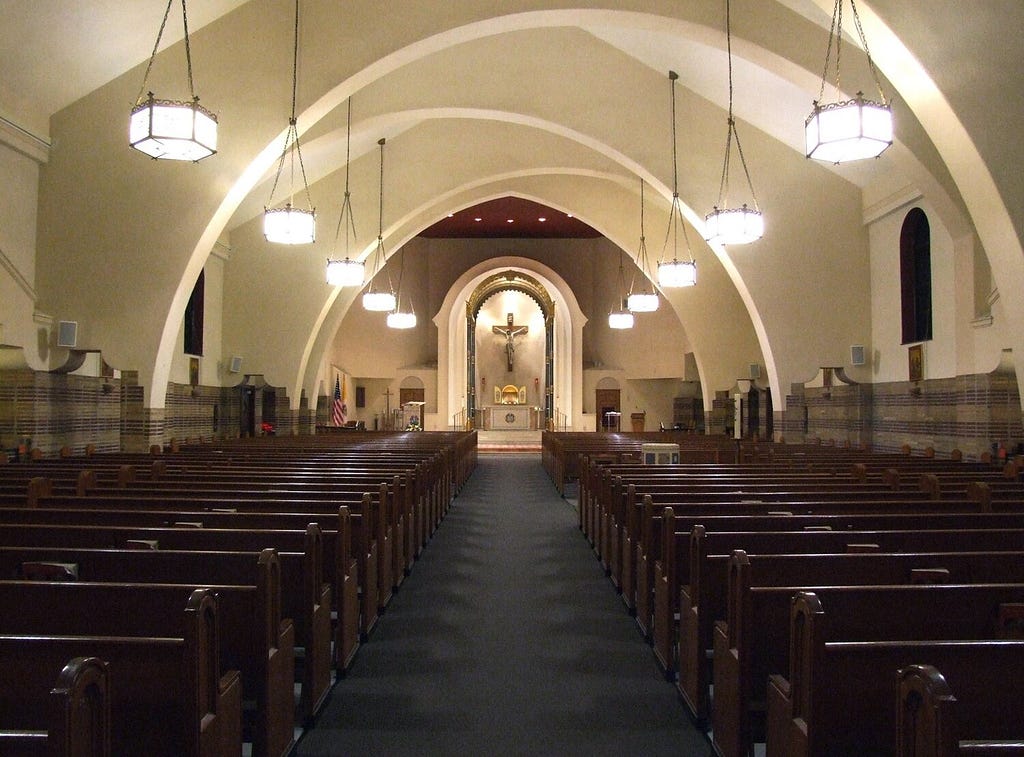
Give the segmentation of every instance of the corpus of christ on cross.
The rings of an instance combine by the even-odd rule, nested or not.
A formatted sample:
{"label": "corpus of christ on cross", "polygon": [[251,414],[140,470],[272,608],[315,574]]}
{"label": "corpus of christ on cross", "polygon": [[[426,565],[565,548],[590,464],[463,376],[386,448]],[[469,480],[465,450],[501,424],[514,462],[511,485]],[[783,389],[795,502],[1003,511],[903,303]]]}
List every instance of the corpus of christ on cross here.
{"label": "corpus of christ on cross", "polygon": [[491,327],[494,333],[506,336],[506,345],[507,369],[510,373],[513,369],[513,358],[515,350],[514,337],[528,333],[528,326],[523,325],[517,326],[514,323],[513,313],[508,313],[506,327],[496,326]]}

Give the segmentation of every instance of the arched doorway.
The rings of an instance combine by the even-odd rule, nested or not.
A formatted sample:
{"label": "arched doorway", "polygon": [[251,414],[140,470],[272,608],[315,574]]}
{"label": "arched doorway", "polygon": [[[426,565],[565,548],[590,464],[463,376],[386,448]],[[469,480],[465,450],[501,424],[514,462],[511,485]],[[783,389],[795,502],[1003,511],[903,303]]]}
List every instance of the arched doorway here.
{"label": "arched doorway", "polygon": [[[466,399],[467,417],[475,427],[479,422],[479,410],[488,405],[532,405],[541,409],[544,428],[549,426],[554,414],[554,386],[555,364],[554,336],[555,310],[554,303],[543,284],[528,273],[509,269],[483,279],[474,290],[467,303],[466,314],[467,355],[466,370]],[[502,357],[494,361],[494,349],[482,350],[483,345],[493,347],[496,340]],[[531,360],[530,352],[540,352]],[[499,299],[504,292],[510,295]],[[488,371],[492,375],[488,384]],[[539,317],[531,317],[531,311]]]}

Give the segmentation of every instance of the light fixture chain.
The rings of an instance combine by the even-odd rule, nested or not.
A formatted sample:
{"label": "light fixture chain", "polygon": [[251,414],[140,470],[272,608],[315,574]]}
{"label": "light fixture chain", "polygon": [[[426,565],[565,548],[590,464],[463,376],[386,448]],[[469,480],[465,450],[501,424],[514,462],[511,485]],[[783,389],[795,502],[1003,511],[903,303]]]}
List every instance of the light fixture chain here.
{"label": "light fixture chain", "polygon": [[855,26],[867,58],[868,65],[879,94],[880,104],[884,106],[887,105],[884,93],[882,89],[879,75],[870,52],[862,25],[854,0],[851,0],[851,9],[853,14]]}
{"label": "light fixture chain", "polygon": [[297,71],[298,57],[299,35],[299,0],[295,0],[294,34],[293,57],[293,76],[292,87],[291,116],[293,120],[295,119],[297,96]]}
{"label": "light fixture chain", "polygon": [[[836,39],[837,25],[837,21],[839,33],[841,36],[841,28],[842,0],[836,0],[834,6],[829,36],[819,94],[817,102],[821,102],[824,98],[824,90],[828,75],[829,64],[831,59],[833,40]],[[837,44],[837,90],[839,85],[839,76],[838,61],[839,53]]]}
{"label": "light fixture chain", "polygon": [[197,99],[195,95],[193,79],[190,45],[187,21],[186,0],[182,0],[184,39],[188,82],[190,95],[193,100]]}
{"label": "light fixture chain", "polygon": [[754,210],[760,212],[755,192],[753,187],[752,182],[743,151],[738,132],[735,129],[734,121],[731,126],[732,132],[735,137],[736,146],[747,181],[749,190],[751,194]]}
{"label": "light fixture chain", "polygon": [[356,238],[356,232],[350,199],[350,158],[351,124],[352,104],[350,95],[347,105],[346,159],[345,166],[345,186],[343,202],[337,225],[335,237],[335,250],[337,246],[337,242],[340,236],[340,231],[343,223],[345,223],[346,232],[345,245],[345,256],[348,260],[350,247],[350,231],[352,239]]}
{"label": "light fixture chain", "polygon": [[672,119],[671,118],[673,177],[673,193],[678,195],[677,145],[676,126],[676,109],[675,84],[677,77],[674,72],[670,72],[670,83]]}
{"label": "light fixture chain", "polygon": [[146,91],[146,86],[159,46],[169,15],[173,0],[169,0],[160,26],[155,44],[146,68],[139,94],[136,99],[136,105],[142,102],[143,95]]}

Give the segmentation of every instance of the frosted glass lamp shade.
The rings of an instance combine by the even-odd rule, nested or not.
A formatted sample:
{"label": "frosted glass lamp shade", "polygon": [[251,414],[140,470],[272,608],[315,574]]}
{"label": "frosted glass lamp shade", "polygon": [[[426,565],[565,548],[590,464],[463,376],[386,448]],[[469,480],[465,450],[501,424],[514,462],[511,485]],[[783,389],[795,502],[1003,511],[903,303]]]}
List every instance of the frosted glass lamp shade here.
{"label": "frosted glass lamp shade", "polygon": [[683,287],[694,286],[696,282],[696,263],[691,260],[683,261],[673,260],[659,263],[658,270],[659,284],[663,287]]}
{"label": "frosted glass lamp shade", "polygon": [[362,303],[365,310],[379,312],[387,312],[394,311],[396,307],[396,296],[391,292],[369,291],[363,294]]}
{"label": "frosted glass lamp shade", "polygon": [[148,99],[131,110],[129,126],[129,145],[155,159],[175,160],[196,162],[215,153],[217,149],[217,117],[211,112],[199,105],[197,98],[190,102],[154,99],[153,93],[149,93]]}
{"label": "frosted glass lamp shade", "polygon": [[608,321],[609,328],[621,330],[633,328],[635,320],[633,313],[627,310],[614,311],[609,314]]}
{"label": "frosted glass lamp shade", "polygon": [[409,329],[416,327],[417,318],[414,312],[402,312],[396,311],[390,313],[387,317],[386,322],[388,327],[396,329]]}
{"label": "frosted glass lamp shade", "polygon": [[302,244],[309,244],[315,242],[315,211],[297,208],[288,203],[284,208],[265,209],[264,220],[264,235],[268,242],[293,245]]}
{"label": "frosted glass lamp shade", "polygon": [[706,225],[707,241],[727,245],[747,244],[762,238],[764,231],[764,221],[763,216],[759,211],[749,208],[745,204],[740,208],[716,208],[705,217]]}
{"label": "frosted glass lamp shade", "polygon": [[346,258],[342,260],[328,260],[326,270],[326,280],[329,285],[342,287],[361,286],[363,281],[365,266],[362,261],[356,261]]}
{"label": "frosted glass lamp shade", "polygon": [[653,312],[657,310],[659,305],[659,299],[657,293],[647,293],[642,292],[638,293],[629,294],[627,298],[627,309],[633,313],[642,312]]}
{"label": "frosted glass lamp shade", "polygon": [[860,92],[857,97],[848,101],[820,105],[815,102],[814,109],[805,121],[806,156],[812,158],[836,164],[878,156],[893,143],[893,125],[891,107],[865,99]]}

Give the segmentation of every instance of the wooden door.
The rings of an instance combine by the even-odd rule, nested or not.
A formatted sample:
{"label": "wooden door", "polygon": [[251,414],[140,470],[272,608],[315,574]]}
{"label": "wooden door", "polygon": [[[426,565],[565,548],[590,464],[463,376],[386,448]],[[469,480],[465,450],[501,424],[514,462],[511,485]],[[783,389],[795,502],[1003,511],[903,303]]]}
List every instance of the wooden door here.
{"label": "wooden door", "polygon": [[597,431],[621,431],[621,416],[609,418],[606,413],[613,412],[621,412],[620,401],[620,389],[596,389],[595,408],[597,416]]}

